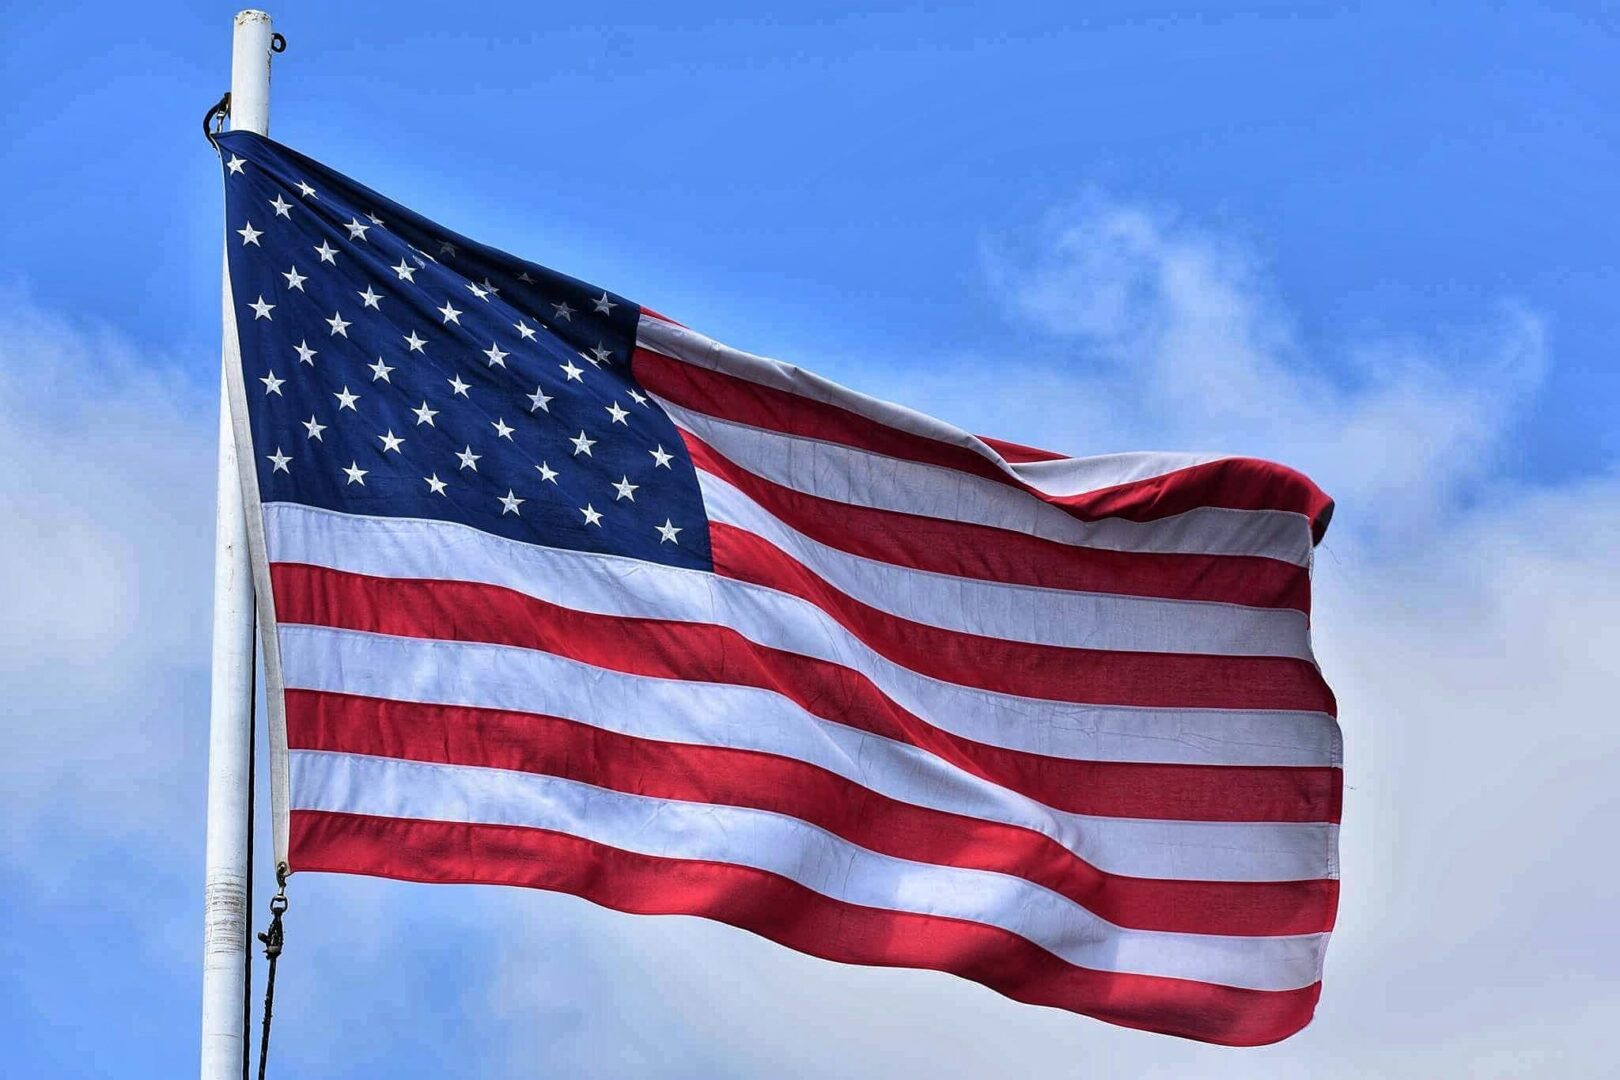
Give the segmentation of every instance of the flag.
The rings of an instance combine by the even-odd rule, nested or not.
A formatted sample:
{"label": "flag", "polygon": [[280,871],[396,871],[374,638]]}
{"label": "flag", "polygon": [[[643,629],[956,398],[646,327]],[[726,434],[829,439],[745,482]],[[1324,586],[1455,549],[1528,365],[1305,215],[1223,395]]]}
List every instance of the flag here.
{"label": "flag", "polygon": [[617,295],[465,238],[283,146],[246,132],[221,135],[228,254],[227,367],[252,542],[272,715],[273,794],[277,855],[290,869],[559,890],[623,912],[706,916],[831,961],[949,971],[1014,999],[1209,1042],[1258,1045],[1291,1035],[1313,1015],[1336,901],[1342,753],[1333,697],[1315,665],[1309,635],[1310,567],[1332,504],[1304,475],[1257,459],[1147,452],[1076,459],[986,437],[719,343]]}

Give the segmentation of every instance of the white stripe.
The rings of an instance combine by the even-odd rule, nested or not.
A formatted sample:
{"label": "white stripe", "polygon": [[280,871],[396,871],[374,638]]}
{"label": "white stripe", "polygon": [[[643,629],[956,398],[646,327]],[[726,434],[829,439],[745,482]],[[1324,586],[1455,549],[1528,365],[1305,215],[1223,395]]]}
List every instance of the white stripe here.
{"label": "white stripe", "polygon": [[832,662],[863,674],[901,707],[956,735],[997,746],[1073,759],[1206,764],[1337,765],[1340,746],[1337,724],[1323,713],[1097,706],[1021,697],[957,685],[918,674],[877,655],[816,606],[775,591],[697,571],[608,555],[547,548],[494,536],[460,524],[416,519],[363,517],[289,503],[271,503],[265,509],[271,561],[314,565],[381,577],[472,581],[506,587],[560,606],[607,615],[666,619],[724,625],[759,644]]}
{"label": "white stripe", "polygon": [[758,688],[629,675],[538,651],[507,646],[411,638],[282,623],[281,638],[287,687],[404,701],[498,709],[557,716],[628,735],[688,744],[753,750],[809,762],[897,801],[1025,828],[1049,837],[1104,872],[1135,877],[1243,881],[1303,880],[1326,877],[1337,827],[1329,824],[1189,822],[1100,817],[1062,812],[966,773],[915,747],[818,719],[786,699]]}
{"label": "white stripe", "polygon": [[1306,517],[1292,512],[1201,507],[1145,523],[1116,518],[1082,522],[1060,508],[998,482],[945,467],[914,462],[831,443],[752,427],[689,410],[653,395],[677,426],[698,437],[724,456],[767,479],[797,491],[849,504],[993,527],[1075,546],[1120,551],[1269,557],[1302,566],[1310,565],[1313,541]]}
{"label": "white stripe", "polygon": [[1008,469],[1024,482],[1050,496],[1062,498],[1105,490],[1124,484],[1137,483],[1202,464],[1222,460],[1231,455],[1155,452],[1124,452],[1081,458],[1063,458],[1008,464]]}
{"label": "white stripe", "polygon": [[1225,937],[1115,928],[1049,890],[1012,875],[912,862],[872,852],[795,818],[757,809],[660,799],[619,792],[556,777],[509,771],[320,752],[293,752],[293,808],[389,817],[543,828],[647,856],[727,862],[781,875],[832,899],[863,906],[963,919],[1013,932],[1078,966],[1265,990],[1294,989],[1316,983],[1326,934],[1279,937]]}
{"label": "white stripe", "polygon": [[1312,661],[1307,616],[1294,610],[1084,592],[993,582],[914,569],[849,554],[800,534],[722,478],[700,469],[697,474],[709,519],[743,529],[770,542],[847,595],[902,618],[965,633],[1056,646],[1118,651],[1288,657]]}
{"label": "white stripe", "polygon": [[969,450],[1012,477],[1055,497],[1076,495],[1139,481],[1219,459],[1227,455],[1157,452],[1127,453],[1012,464],[978,437],[945,422],[906,407],[862,394],[793,365],[736,350],[687,328],[643,315],[639,323],[637,344],[670,358],[844,409],[891,428]]}

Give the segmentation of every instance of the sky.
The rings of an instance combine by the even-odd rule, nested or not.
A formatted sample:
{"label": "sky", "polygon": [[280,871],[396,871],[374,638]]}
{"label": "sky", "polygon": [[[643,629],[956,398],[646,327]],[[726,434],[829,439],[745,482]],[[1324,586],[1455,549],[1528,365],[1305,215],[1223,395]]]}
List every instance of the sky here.
{"label": "sky", "polygon": [[[1167,448],[1260,454],[1304,469],[1339,501],[1317,568],[1317,654],[1339,697],[1346,747],[1342,905],[1317,1020],[1284,1044],[1246,1051],[1208,1047],[1024,1006],[944,974],[835,966],[698,919],[627,917],[553,894],[302,875],[293,880],[271,1068],[280,1077],[941,1077],[1567,1077],[1611,1069],[1620,995],[1616,691],[1620,691],[1620,303],[1619,19],[1595,4],[1064,4],[464,6],[390,4],[278,3],[271,135],[450,226],[640,301],[716,337],[989,434],[1078,454]],[[231,4],[21,7],[0,39],[0,191],[6,254],[0,277],[0,566],[0,1042],[16,1075],[174,1077],[196,1068],[221,211],[218,165],[197,124],[228,83]]]}

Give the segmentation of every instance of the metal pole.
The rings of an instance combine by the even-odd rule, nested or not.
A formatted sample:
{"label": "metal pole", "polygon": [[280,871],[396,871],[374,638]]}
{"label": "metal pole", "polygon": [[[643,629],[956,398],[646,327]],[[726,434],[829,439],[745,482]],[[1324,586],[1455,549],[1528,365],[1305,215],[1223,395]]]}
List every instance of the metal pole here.
{"label": "metal pole", "polygon": [[[202,1080],[233,1080],[242,1075],[246,1049],[244,1016],[248,937],[246,897],[250,843],[249,816],[252,795],[250,769],[254,639],[254,595],[244,509],[228,393],[222,370],[219,427],[206,853],[200,1073]],[[267,134],[272,26],[269,14],[250,10],[236,14],[233,35],[230,115],[232,128]],[[235,318],[227,306],[224,318]]]}

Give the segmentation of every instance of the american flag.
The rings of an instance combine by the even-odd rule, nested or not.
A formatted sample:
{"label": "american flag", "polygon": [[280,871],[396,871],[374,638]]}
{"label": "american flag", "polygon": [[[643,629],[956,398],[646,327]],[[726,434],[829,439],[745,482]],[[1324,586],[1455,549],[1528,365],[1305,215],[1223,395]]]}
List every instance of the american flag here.
{"label": "american flag", "polygon": [[277,855],[292,869],[562,890],[624,912],[704,915],[832,961],[950,971],[1011,997],[1135,1027],[1228,1045],[1274,1042],[1304,1027],[1314,1011],[1336,902],[1342,751],[1333,698],[1312,657],[1309,570],[1332,504],[1300,473],[1249,458],[1148,453],[1074,459],[986,437],[720,344],[621,297],[457,235],[296,152],[248,132],[221,135],[229,271],[226,342],[260,598],[271,706]]}

